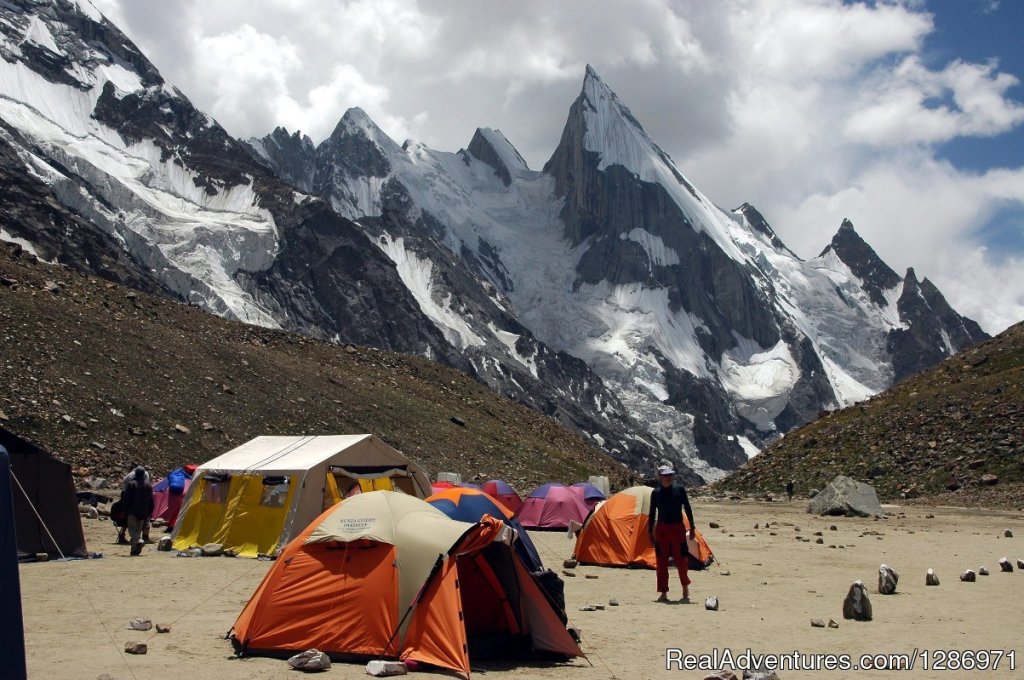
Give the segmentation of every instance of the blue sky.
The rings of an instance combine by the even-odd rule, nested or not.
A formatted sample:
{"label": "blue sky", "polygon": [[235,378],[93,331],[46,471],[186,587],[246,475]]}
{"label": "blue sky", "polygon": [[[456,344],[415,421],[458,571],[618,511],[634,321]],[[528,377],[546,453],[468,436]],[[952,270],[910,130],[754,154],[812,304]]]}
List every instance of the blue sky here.
{"label": "blue sky", "polygon": [[500,128],[535,170],[551,155],[589,62],[692,182],[724,208],[754,203],[796,254],[815,257],[846,217],[893,268],[930,278],[957,309],[995,333],[1024,318],[1024,42],[1024,3],[1020,0],[646,0],[520,0],[515,3],[442,0],[93,0],[191,100],[239,137],[262,136],[279,124],[322,141],[349,107],[360,106],[398,143],[410,137],[437,149],[454,151],[468,144],[476,127]]}
{"label": "blue sky", "polygon": [[[931,0],[926,6],[934,12],[935,32],[925,41],[925,61],[936,68],[953,59],[983,62],[997,58],[1000,69],[1024,79],[1024,3],[1019,0],[1003,0],[995,4],[990,0]],[[981,171],[994,167],[1018,167],[1024,159],[1024,126],[1018,126],[1015,130],[992,138],[961,138],[953,140],[939,149],[939,155],[960,167]],[[1019,101],[1024,101],[1024,84],[1019,84],[1006,93]]]}

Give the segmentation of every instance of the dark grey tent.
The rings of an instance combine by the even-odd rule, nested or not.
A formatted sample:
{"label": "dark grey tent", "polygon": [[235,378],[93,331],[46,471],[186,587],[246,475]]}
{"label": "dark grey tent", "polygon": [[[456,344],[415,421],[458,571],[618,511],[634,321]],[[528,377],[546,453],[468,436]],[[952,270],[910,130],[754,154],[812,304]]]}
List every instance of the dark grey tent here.
{"label": "dark grey tent", "polygon": [[0,445],[0,585],[0,627],[4,632],[0,637],[0,657],[4,666],[5,677],[15,680],[24,680],[27,676],[20,585],[20,578],[16,552],[16,542],[12,503],[12,485],[9,473],[9,456],[4,447]]}
{"label": "dark grey tent", "polygon": [[[12,485],[13,506],[19,559],[30,558],[36,554],[45,553],[54,558],[62,554],[66,557],[88,557],[70,465],[62,462],[32,443],[0,427],[0,444],[9,452],[11,473],[16,480]],[[41,517],[46,529],[40,522]]]}

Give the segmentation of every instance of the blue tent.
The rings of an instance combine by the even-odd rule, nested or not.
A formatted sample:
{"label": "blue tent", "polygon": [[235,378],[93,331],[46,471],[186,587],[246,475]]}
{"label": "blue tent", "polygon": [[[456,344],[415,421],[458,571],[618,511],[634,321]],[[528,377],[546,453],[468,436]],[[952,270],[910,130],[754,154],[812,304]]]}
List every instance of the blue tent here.
{"label": "blue tent", "polygon": [[476,523],[486,514],[502,520],[517,532],[517,538],[513,546],[527,568],[533,573],[544,568],[538,551],[526,531],[519,522],[489,496],[481,491],[463,488],[452,488],[433,495],[425,500],[451,518],[460,521]]}

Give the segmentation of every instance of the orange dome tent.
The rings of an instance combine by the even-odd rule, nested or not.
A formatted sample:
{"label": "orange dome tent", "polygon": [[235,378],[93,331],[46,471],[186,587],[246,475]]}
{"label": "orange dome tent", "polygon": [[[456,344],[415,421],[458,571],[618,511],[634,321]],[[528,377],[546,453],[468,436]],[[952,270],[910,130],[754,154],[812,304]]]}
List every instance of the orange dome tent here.
{"label": "orange dome tent", "polygon": [[421,499],[388,490],[358,494],[327,510],[285,547],[235,622],[230,636],[240,654],[273,654],[302,651],[314,647],[335,657],[389,658],[416,661],[469,676],[471,658],[478,644],[496,642],[505,648],[524,647],[565,657],[583,656],[540,587],[508,545],[513,533],[500,521],[486,516],[476,524],[454,521]]}
{"label": "orange dome tent", "polygon": [[[635,486],[613,495],[610,499],[598,505],[584,524],[577,536],[574,556],[580,563],[607,566],[618,566],[656,568],[655,552],[648,533],[648,520],[653,489],[645,486]],[[695,540],[688,541],[690,569],[703,569],[710,565],[714,558],[711,550],[699,531],[695,531]]]}

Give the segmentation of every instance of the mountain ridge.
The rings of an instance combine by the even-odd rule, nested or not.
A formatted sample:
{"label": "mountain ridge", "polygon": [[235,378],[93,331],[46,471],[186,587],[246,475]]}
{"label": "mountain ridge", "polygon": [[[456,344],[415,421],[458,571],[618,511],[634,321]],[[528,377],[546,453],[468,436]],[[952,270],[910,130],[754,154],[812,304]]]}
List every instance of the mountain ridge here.
{"label": "mountain ridge", "polygon": [[[984,334],[957,314],[929,281],[863,278],[858,260],[842,244],[807,262],[795,256],[753,205],[722,211],[692,184],[591,66],[586,69],[580,94],[570,107],[559,144],[542,171],[530,170],[508,138],[480,127],[466,149],[450,154],[413,141],[397,145],[360,109],[351,107],[321,144],[280,127],[262,139],[237,141],[161,76],[121,31],[97,14],[81,14],[72,4],[18,2],[0,7],[3,23],[0,134],[14,152],[0,169],[25,179],[84,228],[58,233],[39,218],[12,222],[0,236],[36,247],[42,257],[73,263],[91,249],[112,243],[122,263],[87,259],[76,264],[96,274],[128,277],[224,316],[341,343],[352,342],[424,356],[461,369],[478,381],[563,422],[621,461],[646,471],[664,457],[708,480],[720,477],[779,435],[822,411],[868,398],[901,377],[958,351]],[[20,49],[29,30],[45,44],[26,53]]]}

